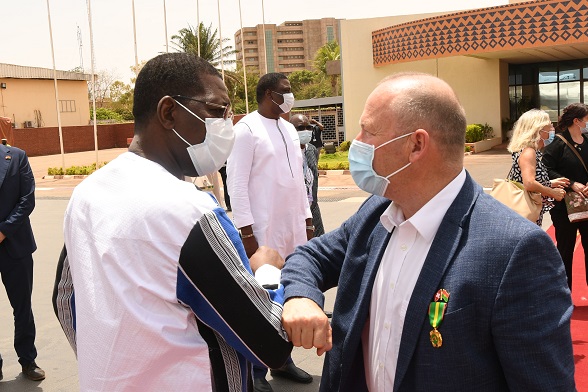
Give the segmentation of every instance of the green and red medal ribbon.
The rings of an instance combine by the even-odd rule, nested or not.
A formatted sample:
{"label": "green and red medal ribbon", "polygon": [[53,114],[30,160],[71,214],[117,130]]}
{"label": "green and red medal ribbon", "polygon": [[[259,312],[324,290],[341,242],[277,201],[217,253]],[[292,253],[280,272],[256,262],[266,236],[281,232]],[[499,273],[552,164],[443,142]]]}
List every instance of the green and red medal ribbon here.
{"label": "green and red medal ribbon", "polygon": [[437,329],[441,324],[443,320],[447,306],[448,301],[450,295],[448,291],[444,289],[439,289],[434,297],[434,302],[430,303],[428,312],[430,324],[434,329],[430,332],[430,339],[432,346],[439,349],[442,345],[442,338],[441,334]]}

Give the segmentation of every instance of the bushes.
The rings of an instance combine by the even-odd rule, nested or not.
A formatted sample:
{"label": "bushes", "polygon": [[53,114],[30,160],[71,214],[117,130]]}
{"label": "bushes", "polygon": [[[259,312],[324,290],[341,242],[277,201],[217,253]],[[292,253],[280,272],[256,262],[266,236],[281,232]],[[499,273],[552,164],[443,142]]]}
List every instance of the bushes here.
{"label": "bushes", "polygon": [[[74,166],[67,168],[64,172],[63,168],[59,167],[48,168],[48,175],[88,175],[92,173],[97,170],[96,167],[96,162],[91,165],[87,166]],[[107,164],[107,162],[103,162],[99,167],[99,168]]]}
{"label": "bushes", "polygon": [[351,143],[350,141],[343,141],[339,146],[339,151],[348,151],[350,147]]}
{"label": "bushes", "polygon": [[486,123],[484,124],[471,124],[467,126],[466,130],[465,139],[466,143],[473,143],[487,139],[491,137],[493,133],[493,128]]}

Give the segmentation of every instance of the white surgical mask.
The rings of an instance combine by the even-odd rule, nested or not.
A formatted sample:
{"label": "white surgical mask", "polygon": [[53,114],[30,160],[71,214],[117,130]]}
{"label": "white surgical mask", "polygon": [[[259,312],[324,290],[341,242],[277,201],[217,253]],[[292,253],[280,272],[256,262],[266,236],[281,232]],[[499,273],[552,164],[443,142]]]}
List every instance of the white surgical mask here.
{"label": "white surgical mask", "polygon": [[395,141],[408,136],[415,132],[411,132],[390,140],[377,147],[357,140],[353,140],[349,150],[348,158],[350,166],[350,171],[353,179],[359,188],[371,194],[380,196],[384,196],[386,190],[389,184],[389,178],[395,175],[410,166],[411,162],[402,167],[385,177],[378,175],[373,168],[373,162],[375,150]]}
{"label": "white surgical mask", "polygon": [[588,122],[585,122],[585,126],[582,128],[581,126],[580,129],[583,134],[588,134]]}
{"label": "white surgical mask", "polygon": [[309,143],[311,141],[312,137],[312,131],[310,130],[304,130],[302,131],[298,131],[300,142],[301,145],[305,145]]}
{"label": "white surgical mask", "polygon": [[175,129],[172,129],[177,136],[188,145],[187,150],[198,176],[201,176],[214,173],[224,165],[232,150],[235,140],[235,136],[231,118],[224,119],[222,118],[207,118],[204,120],[198,116],[177,100],[176,103],[205,124],[206,130],[205,140],[201,143],[192,145],[179,135]]}
{"label": "white surgical mask", "polygon": [[293,93],[284,93],[284,94],[273,91],[275,93],[283,96],[283,103],[281,104],[277,104],[272,98],[272,102],[279,106],[283,113],[289,113],[293,107],[295,100]]}

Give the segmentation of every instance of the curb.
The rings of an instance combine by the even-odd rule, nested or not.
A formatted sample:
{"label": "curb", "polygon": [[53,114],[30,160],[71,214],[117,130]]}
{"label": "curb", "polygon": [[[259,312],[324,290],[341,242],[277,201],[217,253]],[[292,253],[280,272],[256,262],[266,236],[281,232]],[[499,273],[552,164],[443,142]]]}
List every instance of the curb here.
{"label": "curb", "polygon": [[325,176],[330,175],[350,175],[350,171],[348,170],[318,170],[319,175]]}

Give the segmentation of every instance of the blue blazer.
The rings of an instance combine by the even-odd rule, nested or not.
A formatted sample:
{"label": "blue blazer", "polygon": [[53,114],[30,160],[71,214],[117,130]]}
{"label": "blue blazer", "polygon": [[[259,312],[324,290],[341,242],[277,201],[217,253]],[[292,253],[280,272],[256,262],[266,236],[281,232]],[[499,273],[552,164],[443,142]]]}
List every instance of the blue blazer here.
{"label": "blue blazer", "polygon": [[34,177],[27,157],[24,151],[14,147],[10,147],[0,144],[0,230],[6,237],[4,241],[0,243],[0,247],[4,247],[9,257],[15,259],[21,258],[30,255],[36,250],[36,246],[29,218],[35,206],[35,197],[34,193],[35,187]]}
{"label": "blue blazer", "polygon": [[[444,217],[424,263],[408,306],[404,323],[393,391],[575,391],[574,364],[570,331],[570,319],[573,308],[562,261],[551,239],[535,224],[522,218],[483,192],[468,174],[464,186]],[[390,200],[372,195],[340,228],[308,242],[287,259],[282,275],[286,298],[299,296],[310,298],[323,307],[324,299],[322,292],[338,286],[332,321],[334,348],[326,354],[320,391],[367,391],[361,335],[368,317],[373,284],[381,259],[390,237],[378,218],[390,204]],[[429,335],[431,330],[427,310],[435,294],[442,287],[450,293],[447,312],[439,330],[443,338],[442,348],[433,348]]]}

